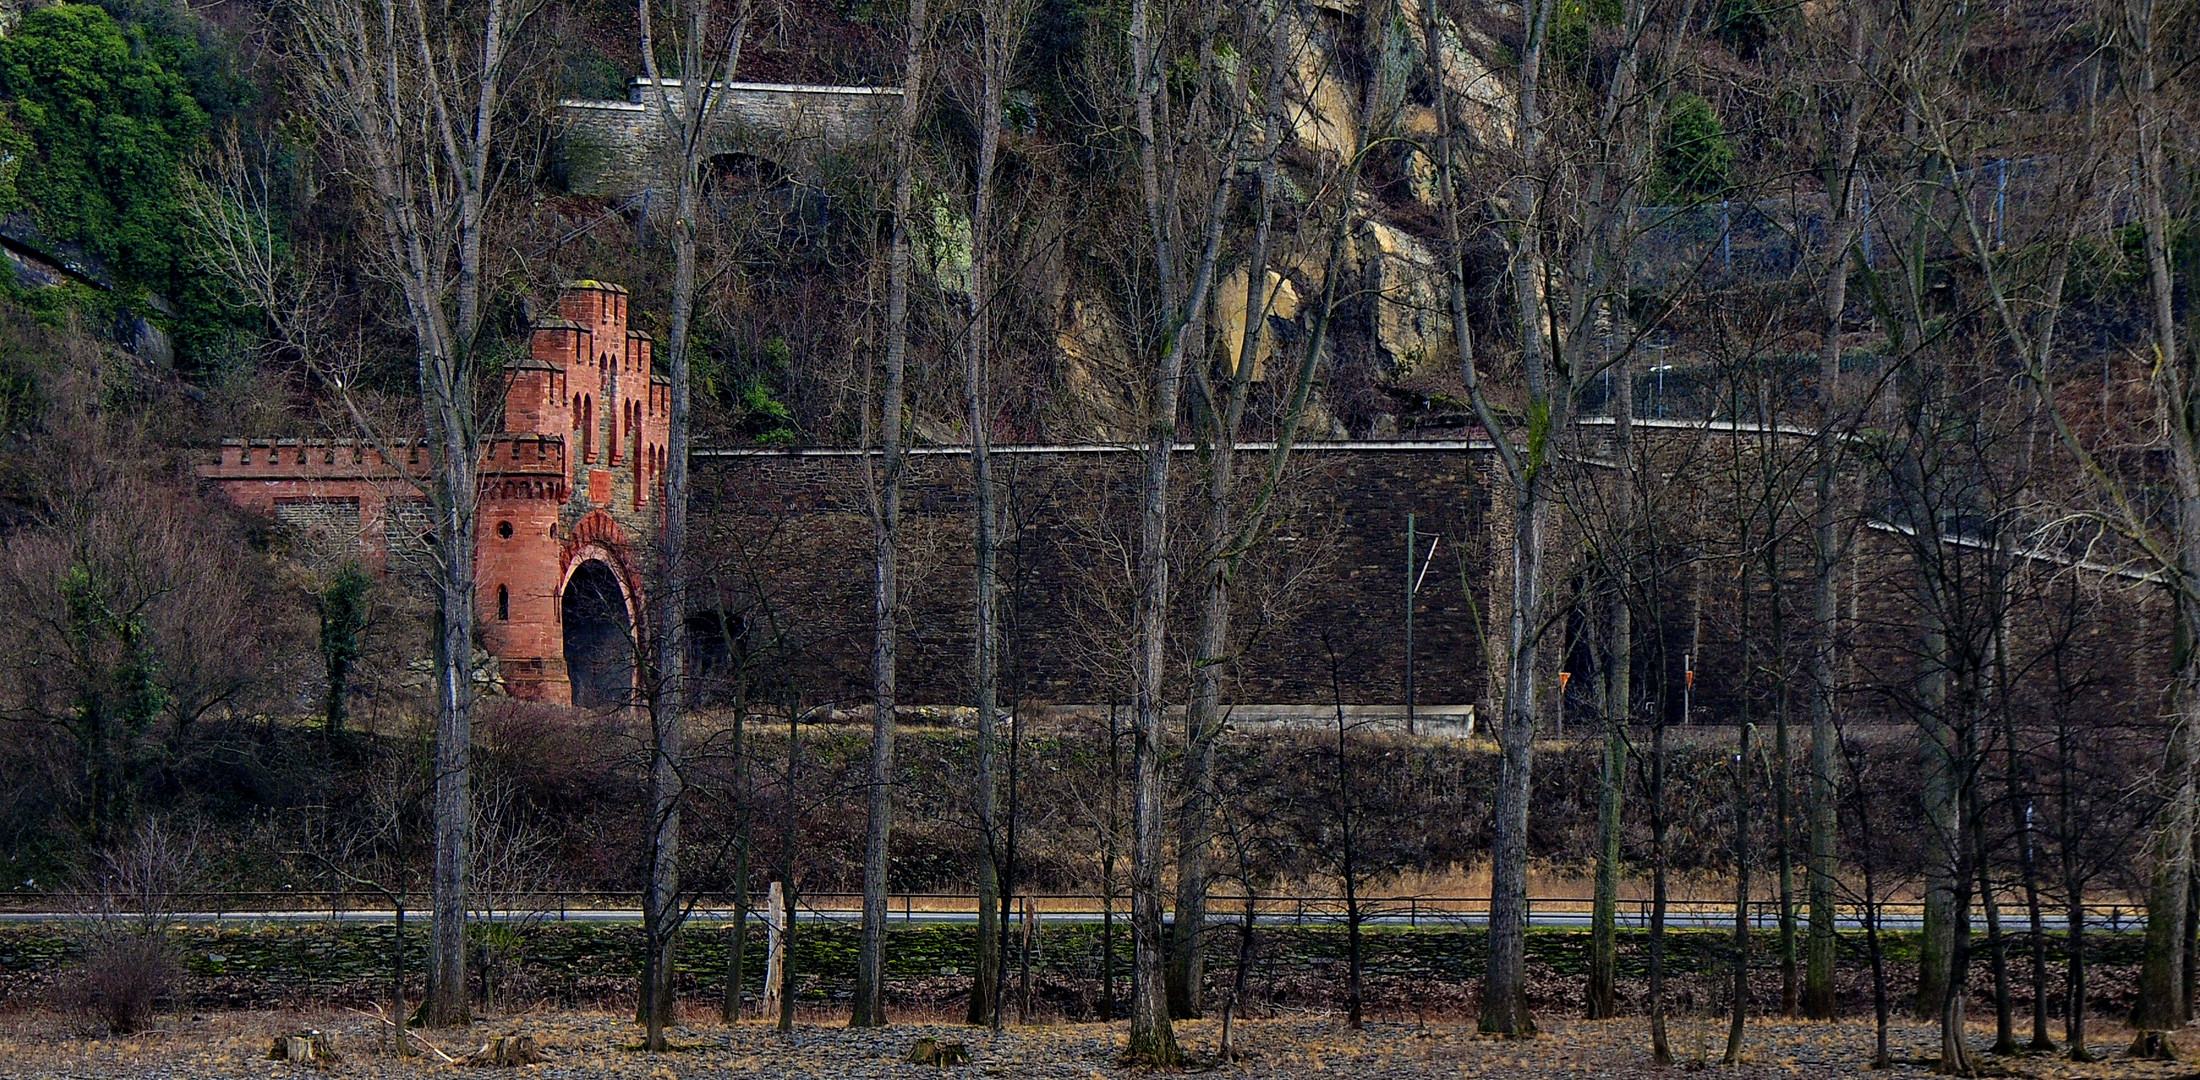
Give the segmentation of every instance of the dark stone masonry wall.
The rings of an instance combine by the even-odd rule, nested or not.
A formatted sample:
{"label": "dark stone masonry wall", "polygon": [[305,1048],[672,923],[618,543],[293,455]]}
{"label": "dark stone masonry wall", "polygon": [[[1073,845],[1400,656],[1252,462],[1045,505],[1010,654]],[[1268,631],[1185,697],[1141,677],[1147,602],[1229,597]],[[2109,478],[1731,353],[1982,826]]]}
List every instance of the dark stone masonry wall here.
{"label": "dark stone masonry wall", "polygon": [[[1242,703],[1389,704],[1404,700],[1405,515],[1415,513],[1422,554],[1440,536],[1416,608],[1416,699],[1429,705],[1481,703],[1488,679],[1473,620],[1488,610],[1489,456],[1462,443],[1331,443],[1301,447],[1278,488],[1270,527],[1241,566],[1225,700]],[[698,453],[696,491],[710,585],[755,669],[784,673],[809,703],[868,700],[872,621],[872,533],[863,457],[845,451],[743,451]],[[1033,705],[1127,702],[1139,453],[1133,449],[998,447],[995,467],[1002,498],[1003,696]],[[961,705],[971,700],[971,515],[968,454],[958,450],[919,452],[910,459],[905,505],[904,587],[909,598],[897,669],[905,704]],[[1176,454],[1174,531],[1180,561],[1198,547],[1198,487],[1208,465],[1194,450]],[[1193,627],[1194,564],[1173,566],[1172,678],[1181,686]],[[1240,493],[1249,496],[1266,475],[1267,451],[1240,453]]]}
{"label": "dark stone masonry wall", "polygon": [[[899,107],[899,88],[849,87],[735,83],[726,87],[719,117],[709,137],[708,155],[736,153],[766,157],[795,173],[807,172],[825,154],[858,146],[876,137]],[[564,129],[561,147],[565,184],[573,194],[619,198],[662,184],[669,146],[652,86],[637,79],[626,100],[563,100],[557,104]],[[668,93],[676,110],[680,106],[682,88],[668,83]]]}

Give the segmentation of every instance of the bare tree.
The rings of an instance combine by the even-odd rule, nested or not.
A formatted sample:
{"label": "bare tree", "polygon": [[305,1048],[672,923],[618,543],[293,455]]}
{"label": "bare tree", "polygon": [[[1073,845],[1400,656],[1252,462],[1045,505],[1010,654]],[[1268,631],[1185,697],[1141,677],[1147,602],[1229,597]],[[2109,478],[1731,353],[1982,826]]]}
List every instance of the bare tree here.
{"label": "bare tree", "polygon": [[[1547,541],[1562,462],[1561,441],[1570,437],[1578,392],[1615,359],[1591,354],[1592,326],[1610,310],[1649,158],[1650,133],[1657,130],[1678,52],[1692,22],[1693,0],[1681,0],[1659,39],[1651,39],[1651,0],[1628,0],[1610,73],[1577,119],[1570,115],[1563,70],[1545,65],[1554,2],[1521,4],[1522,34],[1506,167],[1511,177],[1497,207],[1510,251],[1510,287],[1520,351],[1519,406],[1502,412],[1480,375],[1467,306],[1466,207],[1446,90],[1437,79],[1439,201],[1448,241],[1449,304],[1463,377],[1475,418],[1490,435],[1507,488],[1509,525],[1503,722],[1499,727],[1502,767],[1495,799],[1489,960],[1482,993],[1481,1026],[1487,1031],[1526,1036],[1535,1030],[1526,1002],[1525,936],[1528,809],[1543,636],[1551,615],[1545,581]],[[1574,153],[1553,153],[1552,139],[1570,119],[1579,121],[1562,129]],[[1561,189],[1575,210],[1562,216],[1551,203]]]}
{"label": "bare tree", "polygon": [[319,807],[307,810],[301,823],[301,845],[289,853],[332,882],[332,891],[363,891],[378,897],[392,909],[389,1027],[393,1054],[408,1053],[409,1014],[407,1010],[405,948],[407,913],[415,893],[414,827],[420,816],[420,807],[432,790],[419,752],[423,739],[399,739],[372,764],[363,796],[345,812]]}
{"label": "bare tree", "polygon": [[976,806],[982,853],[978,865],[978,955],[966,1021],[999,1027],[1002,965],[1001,857],[1004,838],[999,833],[997,797],[1000,629],[998,607],[1001,514],[990,453],[994,417],[991,358],[998,312],[993,309],[998,270],[993,232],[996,195],[994,189],[1001,142],[1006,84],[1011,77],[1029,6],[1017,0],[993,0],[982,7],[978,157],[973,171],[967,335],[964,350],[966,403],[973,493],[973,554],[976,570],[974,636],[977,777]]}
{"label": "bare tree", "polygon": [[[1270,53],[1262,151],[1248,166],[1255,174],[1262,201],[1244,264],[1246,279],[1243,322],[1235,351],[1216,326],[1215,364],[1197,364],[1190,384],[1197,396],[1198,438],[1207,455],[1198,568],[1197,633],[1188,674],[1186,799],[1179,824],[1177,902],[1167,973],[1171,1016],[1196,1019],[1202,1012],[1208,862],[1214,824],[1215,752],[1223,727],[1222,681],[1233,650],[1233,590],[1245,561],[1265,537],[1311,401],[1318,367],[1325,355],[1351,248],[1352,228],[1360,221],[1359,190],[1368,155],[1395,121],[1396,104],[1388,91],[1385,65],[1377,64],[1364,89],[1360,130],[1352,153],[1327,181],[1336,192],[1318,295],[1276,426],[1275,440],[1258,483],[1239,506],[1237,450],[1270,315],[1275,311],[1283,282],[1268,283],[1274,214],[1282,196],[1278,165],[1287,131],[1286,98],[1288,73],[1299,65],[1281,20],[1253,5],[1243,10],[1241,34],[1245,49],[1265,39]],[[1377,0],[1362,13],[1365,32],[1379,41],[1397,32],[1388,2]]]}
{"label": "bare tree", "polygon": [[884,384],[879,417],[880,446],[875,479],[866,459],[874,516],[874,617],[872,746],[863,877],[863,909],[857,978],[849,1026],[882,1026],[887,1022],[883,999],[888,877],[892,821],[892,779],[897,701],[896,676],[900,606],[898,564],[904,467],[903,420],[909,324],[908,297],[912,268],[909,225],[914,189],[914,137],[923,89],[926,0],[910,0],[906,15],[904,77],[892,152],[894,170],[888,262],[888,289]]}
{"label": "bare tree", "polygon": [[[2169,150],[2171,126],[2181,114],[2189,126],[2191,110],[2177,108],[2174,82],[2192,69],[2191,60],[2170,68],[2178,8],[2161,0],[2128,0],[2119,7],[2115,38],[2125,66],[2121,82],[2137,142],[2137,177],[2150,303],[2148,312],[2159,398],[2169,417],[2171,480],[2175,490],[2174,535],[2162,567],[2173,581],[2177,628],[2186,641],[2200,629],[2200,357],[2184,344],[2174,301],[2177,285],[2171,253]],[[2200,787],[2200,652],[2187,647],[2178,654],[2169,695],[2170,729],[2163,768],[2167,798],[2158,827],[2154,869],[2147,895],[2148,925],[2133,1024],[2139,1031],[2132,1050],[2151,1056],[2173,1056],[2166,1033],[2181,1027],[2188,1016],[2183,968],[2196,962],[2186,919]]]}
{"label": "bare tree", "polygon": [[1811,729],[1807,895],[1807,931],[1804,1012],[1813,1019],[1830,1019],[1835,1015],[1836,877],[1838,871],[1839,761],[1836,751],[1837,592],[1843,553],[1835,502],[1843,442],[1840,434],[1842,334],[1857,221],[1852,209],[1863,114],[1871,96],[1864,89],[1864,69],[1870,10],[1865,0],[1850,0],[1846,59],[1842,79],[1827,91],[1837,120],[1826,181],[1828,234],[1822,293],[1825,305],[1820,357],[1821,412],[1816,440],[1817,464],[1814,495],[1811,648]]}
{"label": "bare tree", "polygon": [[159,999],[172,993],[181,969],[171,937],[180,897],[198,874],[200,835],[196,828],[177,831],[157,817],[147,817],[111,848],[97,852],[74,889],[78,918],[74,927],[83,952],[82,964],[64,982],[65,1001],[103,1022],[111,1034],[128,1035],[144,1026]]}
{"label": "bare tree", "polygon": [[1631,725],[1635,718],[1636,685],[1633,678],[1636,646],[1634,624],[1640,539],[1636,519],[1637,489],[1641,482],[1635,438],[1634,365],[1623,359],[1611,371],[1612,456],[1616,464],[1603,554],[1609,610],[1601,722],[1603,730],[1593,874],[1590,957],[1585,1009],[1590,1020],[1616,1017],[1617,915]]}
{"label": "bare tree", "polygon": [[[1170,462],[1178,431],[1182,376],[1187,347],[1198,334],[1195,324],[1208,303],[1236,172],[1250,64],[1239,63],[1222,101],[1212,32],[1200,35],[1200,63],[1185,117],[1176,116],[1164,68],[1152,0],[1133,0],[1128,26],[1137,171],[1159,301],[1157,333],[1153,334],[1136,574],[1133,742],[1133,816],[1132,873],[1134,986],[1128,1058],[1155,1067],[1175,1067],[1182,1059],[1169,1018],[1161,888],[1163,821],[1160,769],[1169,585]],[[1203,176],[1177,154],[1204,148],[1211,156]],[[1190,223],[1180,195],[1200,193],[1201,179],[1207,180],[1204,205],[1194,204]],[[1225,127],[1215,113],[1234,118]],[[1181,120],[1184,130],[1163,132]]]}
{"label": "bare tree", "polygon": [[[738,66],[750,16],[749,0],[737,0],[729,25],[720,29],[712,0],[672,0],[672,31],[660,39],[652,19],[657,0],[639,0],[637,7],[642,62],[652,87],[653,116],[669,151],[674,210],[671,234],[674,258],[667,364],[670,381],[656,591],[651,607],[656,623],[649,648],[636,651],[653,662],[644,684],[649,693],[651,827],[646,839],[649,869],[643,901],[644,952],[639,1011],[645,1030],[645,1048],[654,1053],[668,1049],[663,1030],[672,1013],[673,953],[682,921],[679,878],[680,821],[685,788],[683,733],[687,658],[691,335],[697,285],[698,226],[705,168],[722,108]],[[660,68],[660,46],[676,59],[680,78],[677,102]]]}
{"label": "bare tree", "polygon": [[437,695],[434,902],[430,990],[424,1013],[431,1024],[466,1022],[464,935],[468,854],[476,527],[481,435],[475,400],[483,318],[487,213],[504,171],[498,126],[512,74],[510,48],[536,8],[525,0],[488,0],[463,15],[431,9],[425,0],[318,0],[297,10],[307,101],[376,212],[381,234],[372,246],[376,271],[402,298],[403,319],[414,341],[432,474],[431,503],[436,516],[433,573],[439,596],[434,659]]}

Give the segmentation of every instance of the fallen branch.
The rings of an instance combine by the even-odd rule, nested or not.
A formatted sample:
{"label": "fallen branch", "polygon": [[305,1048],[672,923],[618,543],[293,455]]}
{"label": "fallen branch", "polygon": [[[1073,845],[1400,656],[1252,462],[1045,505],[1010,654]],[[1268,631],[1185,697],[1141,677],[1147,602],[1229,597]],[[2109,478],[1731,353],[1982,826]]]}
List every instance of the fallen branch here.
{"label": "fallen branch", "polygon": [[[446,1063],[457,1064],[459,1060],[452,1057],[412,1029],[408,1027],[401,1029],[404,1034],[424,1047]],[[381,1008],[377,1005],[373,1014],[378,1021],[389,1027],[396,1028],[399,1026],[381,1012]],[[365,1016],[364,1010],[353,1010],[361,1012]]]}

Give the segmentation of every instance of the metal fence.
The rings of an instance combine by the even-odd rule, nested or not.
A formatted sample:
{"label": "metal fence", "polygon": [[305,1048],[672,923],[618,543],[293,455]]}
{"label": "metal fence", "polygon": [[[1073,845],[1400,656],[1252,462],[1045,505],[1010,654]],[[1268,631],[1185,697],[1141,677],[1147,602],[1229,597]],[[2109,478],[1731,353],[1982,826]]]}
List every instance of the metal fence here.
{"label": "metal fence", "polygon": [[[2083,213],[2087,229],[2105,231],[2133,220],[2133,184],[2119,176],[2093,188],[2080,207],[2050,158],[1993,159],[1940,177],[1860,178],[1851,208],[1860,226],[1856,254],[1866,266],[1885,269],[1916,255],[1934,259],[1976,250],[1979,240],[1991,251],[2061,235],[2074,213]],[[1637,208],[1633,219],[1635,240],[1629,266],[1632,284],[1662,292],[1695,281],[1715,288],[1783,280],[1807,272],[1820,261],[1830,237],[1828,198],[1819,195],[1784,199],[1730,200]]]}

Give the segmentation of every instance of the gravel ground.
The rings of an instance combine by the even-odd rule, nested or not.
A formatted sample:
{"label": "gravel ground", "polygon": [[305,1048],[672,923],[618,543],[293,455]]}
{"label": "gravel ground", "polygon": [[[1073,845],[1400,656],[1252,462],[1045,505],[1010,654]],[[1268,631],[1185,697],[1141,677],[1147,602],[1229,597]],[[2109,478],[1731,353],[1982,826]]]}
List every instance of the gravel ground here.
{"label": "gravel ground", "polygon": [[[1116,1062],[1125,1040],[1121,1025],[1063,1024],[1013,1028],[1001,1035],[940,1023],[906,1023],[882,1030],[856,1031],[824,1024],[800,1026],[787,1037],[756,1021],[733,1026],[700,1022],[674,1030],[675,1052],[654,1056],[638,1053],[639,1028],[613,1012],[531,1012],[478,1023],[466,1033],[434,1032],[428,1037],[455,1057],[498,1034],[531,1033],[550,1054],[546,1062],[518,1070],[532,1077],[670,1080],[723,1077],[850,1078],[1028,1077],[1085,1080],[1135,1075]],[[155,1030],[125,1038],[87,1036],[65,1017],[30,1011],[0,1018],[0,1078],[271,1078],[317,1073],[368,1079],[482,1073],[431,1058],[396,1059],[375,1036],[379,1021],[355,1012],[223,1012],[162,1020]],[[1640,1018],[1594,1023],[1547,1018],[1543,1036],[1527,1042],[1480,1037],[1465,1023],[1373,1023],[1356,1035],[1335,1018],[1244,1021],[1235,1029],[1242,1059],[1232,1066],[1213,1063],[1220,1025],[1212,1021],[1177,1025],[1194,1070],[1246,1077],[1364,1077],[1376,1080],[1429,1077],[1587,1078],[1661,1075],[1649,1064],[1647,1026]],[[1678,1067],[1738,1077],[1849,1077],[1866,1072],[1872,1035],[1870,1024],[1753,1021],[1744,1064],[1731,1069],[1715,1063],[1724,1046],[1725,1023],[1715,1017],[1675,1019],[1670,1028]],[[2191,1077],[2191,1066],[2118,1060],[2077,1067],[2057,1056],[1986,1060],[1995,1074],[2042,1077]],[[346,1059],[321,1069],[265,1060],[269,1038],[304,1027],[336,1033]],[[1893,1034],[1899,1073],[1922,1076],[1939,1043],[1932,1028],[1904,1023]],[[927,1036],[968,1046],[972,1064],[944,1070],[902,1061],[914,1041]],[[2120,1048],[2129,1034],[2105,1022],[2094,1035],[2096,1048]],[[1991,1030],[1981,1030],[1974,1043],[1989,1044]]]}

